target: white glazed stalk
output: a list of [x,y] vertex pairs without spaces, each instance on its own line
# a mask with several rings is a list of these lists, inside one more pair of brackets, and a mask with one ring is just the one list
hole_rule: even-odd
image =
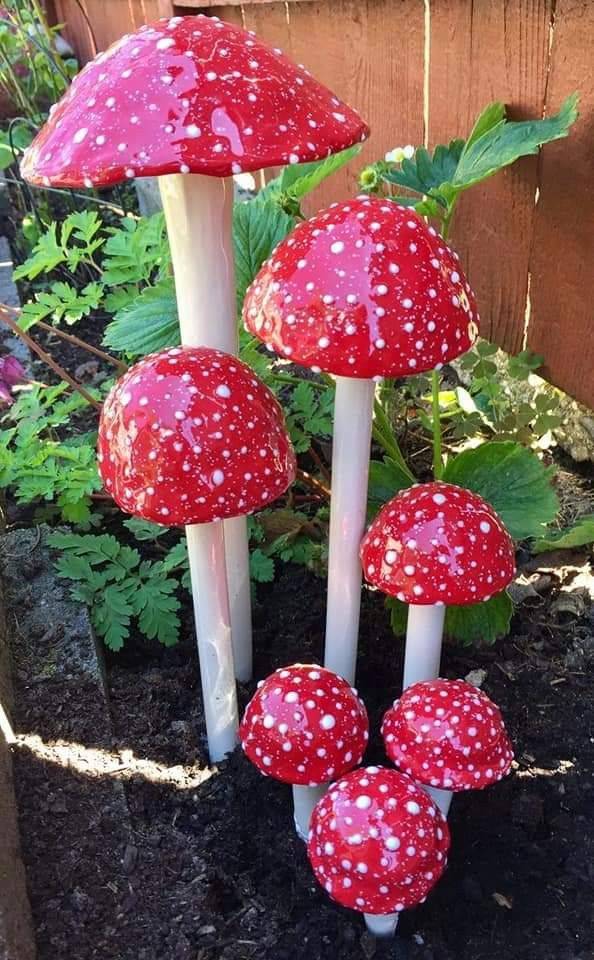
[[447,818],[453,796],[453,791],[427,786],[420,784],[432,798],[434,802],[439,808],[445,817]]
[[395,913],[383,915],[374,915],[365,913],[364,916],[366,925],[369,932],[377,938],[390,938],[394,936],[398,923],[399,914]]
[[445,605],[409,605],[408,614],[403,683],[403,690],[415,682],[437,678],[439,676],[443,629],[446,608]]
[[362,576],[359,554],[360,544],[365,530],[370,449],[375,385],[372,380],[336,377],[332,457],[332,488],[330,526],[325,654],[324,665],[352,684],[355,680]]
[[324,784],[317,786],[293,785],[294,819],[297,835],[307,843],[308,838],[311,815],[315,806],[328,790],[328,784]]
[[234,749],[237,741],[238,723],[238,712],[234,673],[229,604],[224,553],[225,548],[222,522],[191,525],[186,530],[193,595],[205,719],[210,757],[212,762],[217,762]]
[[[233,185],[232,179],[193,175],[174,174],[158,178],[168,231],[174,272],[182,344],[189,346],[205,346],[236,354],[238,349],[235,282],[232,233]],[[236,678],[242,681],[250,680],[252,672],[251,599],[250,594],[247,520],[241,517],[225,521],[225,549]]]

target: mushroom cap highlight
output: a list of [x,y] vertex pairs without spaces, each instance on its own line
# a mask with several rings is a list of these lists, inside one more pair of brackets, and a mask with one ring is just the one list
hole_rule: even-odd
[[364,140],[370,131],[359,115],[314,78],[304,67],[293,64],[280,50],[269,48],[251,33],[207,15],[163,18],[121,38],[87,65],[74,80],[23,157],[22,176],[33,184],[64,187],[105,186],[130,178],[179,173],[194,173],[223,177],[267,167],[321,159]]
[[351,378],[398,377],[438,368],[471,348],[478,331],[478,314],[474,296],[455,255],[432,227],[413,211],[388,200],[364,197],[334,205],[298,226],[275,250],[249,287],[244,304],[243,317],[246,328],[279,355],[312,369]]
[[107,491],[122,510],[156,523],[169,526],[192,524],[250,514],[280,496],[295,479],[296,462],[281,408],[271,392],[242,361],[213,348],[174,348],[147,356],[128,370],[107,395],[100,418],[98,448],[99,471]]
[[484,692],[461,680],[438,679],[418,682],[410,686],[384,715],[382,729],[386,752],[396,766],[422,784],[456,792],[471,789],[482,789],[498,781],[508,774],[513,760],[513,750],[499,709]]
[[445,482],[432,482],[413,486],[400,492],[383,507],[370,526],[362,541],[361,558],[365,578],[383,592],[409,604],[427,605],[440,604],[465,605],[487,600],[504,589],[512,580],[516,570],[513,542],[503,523],[491,506],[476,493]]
[[316,878],[333,900],[351,909],[377,915],[399,912],[422,903],[445,869],[450,841],[449,830],[444,816],[428,794],[403,773],[381,767],[368,767],[353,771],[331,787],[313,810],[308,846],[308,855]]
[[369,727],[366,708],[354,689],[340,676],[318,665],[295,664],[278,670],[258,685],[257,691],[247,706],[240,727],[240,741],[246,755],[262,773],[289,784],[315,786],[341,776],[360,763],[367,744]]

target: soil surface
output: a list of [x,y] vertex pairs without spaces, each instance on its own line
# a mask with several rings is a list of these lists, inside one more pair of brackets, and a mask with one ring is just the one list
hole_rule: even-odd
[[[442,675],[456,677],[483,670],[483,688],[501,707],[516,748],[517,761],[511,777],[486,791],[457,796],[451,811],[452,845],[449,870],[422,908],[402,915],[398,939],[380,944],[368,935],[360,917],[331,903],[310,873],[304,847],[293,832],[289,788],[261,776],[238,751],[215,771],[207,768],[197,666],[188,618],[187,640],[170,651],[130,647],[107,664],[112,732],[107,739],[99,730],[95,703],[80,690],[54,688],[52,702],[44,702],[43,686],[16,674],[17,728],[23,739],[15,757],[23,846],[41,960],[249,960],[369,960],[374,957],[419,960],[586,960],[592,959],[592,886],[594,879],[594,677],[594,617],[590,560],[586,553],[562,553],[528,562],[510,637],[486,651],[446,649]],[[261,678],[283,663],[320,660],[324,619],[324,584],[302,569],[286,567],[275,584],[260,592],[255,623],[255,675]],[[379,733],[381,715],[399,691],[403,645],[392,636],[380,596],[364,592],[358,684],[369,710],[373,733],[366,761],[385,763]],[[34,733],[46,744],[60,738],[73,746],[58,762],[45,760]],[[244,705],[254,686],[239,691]]]

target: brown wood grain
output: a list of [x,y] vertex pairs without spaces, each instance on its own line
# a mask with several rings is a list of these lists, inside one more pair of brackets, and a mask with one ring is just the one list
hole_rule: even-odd
[[594,4],[586,0],[578,3],[558,0],[556,12],[546,104],[547,113],[554,113],[568,93],[578,89],[581,95],[580,116],[568,138],[551,144],[541,153],[539,169],[540,196],[536,211],[531,261],[531,315],[528,330],[528,346],[545,357],[545,374],[574,397],[594,408],[594,300],[591,291],[594,262],[594,62],[592,54],[594,31]]
[[[469,134],[477,114],[490,101],[503,100],[512,119],[537,118],[541,115],[545,92],[550,0],[483,0],[477,3],[466,3],[459,0],[431,0],[431,43],[429,85],[429,129],[431,145]],[[524,325],[537,172],[537,157],[529,157],[462,196],[454,220],[452,237],[477,296],[481,318],[481,333],[511,351],[521,350]]]

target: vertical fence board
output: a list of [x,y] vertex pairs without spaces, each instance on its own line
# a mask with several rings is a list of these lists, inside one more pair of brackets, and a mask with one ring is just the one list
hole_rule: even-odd
[[549,145],[540,157],[540,198],[537,207],[531,264],[531,316],[528,332],[528,347],[545,356],[545,373],[574,397],[594,406],[594,339],[592,331],[593,300],[591,293],[594,252],[594,63],[592,55],[592,44],[594,33],[594,4],[587,0],[578,3],[558,0],[553,38],[550,73],[547,91],[547,113],[554,112],[568,93],[576,89],[581,93],[580,117],[568,139]]
[[[504,100],[513,119],[541,116],[545,92],[550,0],[483,0],[475,4],[451,0],[431,0],[431,32],[429,121],[430,139],[433,145],[468,133],[478,112],[491,100]],[[521,349],[525,319],[528,271],[537,177],[537,157],[529,157],[462,196],[456,214],[452,236],[477,295],[482,320],[481,332],[511,352]]]

